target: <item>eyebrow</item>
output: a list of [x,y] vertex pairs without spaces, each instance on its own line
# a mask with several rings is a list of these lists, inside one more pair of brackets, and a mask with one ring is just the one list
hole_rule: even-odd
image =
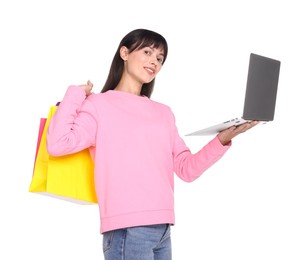
[[[152,50],[156,50],[154,49],[159,50],[158,48],[154,48],[150,46],[147,47],[151,49]],[[164,57],[164,52],[161,52],[158,54]]]

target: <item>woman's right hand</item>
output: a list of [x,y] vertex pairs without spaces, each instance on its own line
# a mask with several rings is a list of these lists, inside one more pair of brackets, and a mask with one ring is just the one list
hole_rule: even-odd
[[87,97],[88,96],[92,94],[93,83],[89,80],[88,79],[87,84],[80,85],[80,86],[85,92]]

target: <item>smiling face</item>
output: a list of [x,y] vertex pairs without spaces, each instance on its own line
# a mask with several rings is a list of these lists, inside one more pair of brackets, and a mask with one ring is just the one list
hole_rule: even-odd
[[162,49],[158,49],[153,47],[146,47],[139,49],[137,49],[129,53],[129,51],[124,45],[120,52],[121,57],[124,61],[124,70],[122,78],[125,79],[126,84],[128,83],[130,86],[135,85],[133,86],[141,87],[143,84],[151,82],[156,76],[161,69],[163,64],[164,58],[164,52]]

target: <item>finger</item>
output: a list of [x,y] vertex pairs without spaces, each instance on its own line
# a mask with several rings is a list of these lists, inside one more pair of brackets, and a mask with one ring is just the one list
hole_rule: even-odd
[[246,123],[246,125],[247,129],[245,130],[249,129],[257,125],[258,123],[258,121],[253,121]]
[[248,123],[247,123],[240,125],[238,128],[238,129],[240,132],[244,132],[250,128],[252,126]]
[[93,87],[93,83],[89,80],[87,81],[87,85],[89,85],[91,87]]
[[237,130],[240,132],[244,132],[255,126],[257,123],[256,121],[250,121],[252,122],[248,122],[241,125],[237,127]]

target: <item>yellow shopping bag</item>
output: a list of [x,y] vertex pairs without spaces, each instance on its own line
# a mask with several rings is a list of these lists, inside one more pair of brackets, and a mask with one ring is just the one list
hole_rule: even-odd
[[31,184],[30,185],[29,192],[33,192],[81,204],[93,204],[97,203],[94,182],[94,165],[88,149],[72,154],[63,156],[55,157],[48,154],[46,144],[46,135],[50,120],[57,108],[57,106],[51,106],[49,112],[47,119],[45,123],[44,129],[38,139],[39,144],[36,156]]

